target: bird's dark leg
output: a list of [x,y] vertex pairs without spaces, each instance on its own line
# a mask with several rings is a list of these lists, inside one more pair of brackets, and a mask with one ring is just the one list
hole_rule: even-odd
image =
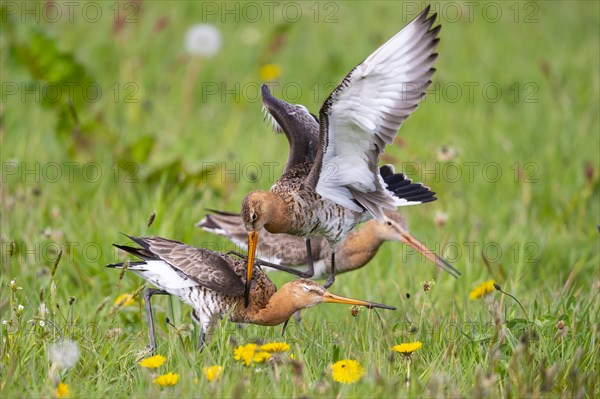
[[204,328],[202,327],[201,326],[201,331],[198,342],[197,346],[197,350],[200,351],[202,351],[205,340],[205,335],[206,333]]
[[335,251],[332,251],[331,258],[331,269],[330,274],[327,279],[324,285],[324,288],[328,289],[335,281]]
[[295,275],[304,278],[310,278],[314,276],[314,266],[312,256],[312,252],[311,247],[310,238],[306,238],[307,259],[307,263],[308,267],[306,271],[301,271],[294,268],[279,265],[269,262],[258,259],[255,260],[255,265],[260,266],[265,266],[269,267]]
[[226,252],[226,255],[233,255],[237,256],[242,259],[247,260],[247,256],[239,252],[231,250],[230,250]]
[[282,328],[281,335],[284,336],[285,334],[286,328],[290,320],[291,319],[287,319],[284,323]]
[[145,290],[144,297],[149,327],[150,349],[152,354],[154,354],[156,350],[156,344],[153,319],[151,303],[151,297],[154,295],[169,295],[169,293],[163,290],[151,288],[148,288]]
[[[310,278],[314,276],[314,265],[313,263],[311,246],[309,237],[306,239],[307,257],[307,261],[308,267],[306,271],[301,271],[294,268],[284,266],[273,263],[259,259],[255,259],[255,265],[260,267],[261,266],[266,266],[278,270],[282,271],[304,278]],[[235,255],[243,259],[248,259],[245,255],[235,251],[228,251],[226,255]]]

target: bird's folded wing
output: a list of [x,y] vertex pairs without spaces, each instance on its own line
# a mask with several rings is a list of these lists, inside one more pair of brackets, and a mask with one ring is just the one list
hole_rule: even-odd
[[236,297],[243,295],[244,285],[242,280],[234,271],[229,262],[234,260],[217,253],[204,249],[193,247],[180,242],[157,237],[150,237],[152,238],[137,239],[136,242],[170,265],[174,268],[204,287],[224,294]]

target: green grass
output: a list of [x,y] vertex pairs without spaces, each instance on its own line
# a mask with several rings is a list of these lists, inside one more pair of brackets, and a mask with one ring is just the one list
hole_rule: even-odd
[[[305,104],[315,114],[334,83],[407,22],[424,3],[368,2],[322,3],[315,18],[314,3],[298,3],[303,15],[298,21],[277,2],[271,24],[266,4],[255,24],[250,13],[224,14],[225,3],[212,16],[199,4],[181,2],[169,8],[159,2],[143,2],[134,12],[135,21],[115,30],[112,3],[102,3],[98,22],[85,21],[82,2],[69,22],[66,8],[59,23],[42,18],[45,1],[39,4],[40,22],[23,13],[23,3],[4,2],[0,49],[3,87],[0,127],[2,169],[0,319],[8,321],[0,331],[0,392],[3,397],[52,397],[58,378],[69,385],[72,397],[212,396],[471,397],[599,397],[599,249],[600,98],[600,5],[596,2],[552,2],[490,3],[500,7],[501,18],[493,23],[490,6],[480,2],[458,22],[454,17],[455,3],[439,3],[443,25],[434,85],[425,101],[401,129],[396,144],[387,148],[385,160],[432,187],[440,199],[434,203],[403,210],[415,235],[451,261],[464,274],[457,282],[398,244],[386,243],[368,267],[338,277],[333,293],[397,305],[398,311],[361,311],[355,319],[344,306],[322,305],[304,312],[302,325],[292,323],[283,339],[279,327],[237,326],[223,321],[201,354],[194,350],[197,332],[189,329],[189,308],[163,296],[154,301],[160,353],[168,360],[157,372],[174,371],[182,377],[176,386],[162,389],[152,382],[151,372],[136,365],[148,341],[144,311],[139,296],[134,307],[113,308],[116,296],[137,290],[144,281],[103,267],[122,258],[110,245],[125,240],[118,232],[138,235],[155,234],[223,251],[231,245],[194,227],[207,207],[236,211],[248,191],[268,188],[284,167],[288,144],[266,126],[254,89],[260,85],[259,67],[274,62],[283,70],[274,95]],[[237,344],[285,339],[291,346],[302,375],[296,375],[290,362],[246,368],[232,358]],[[223,47],[216,57],[197,61],[186,55],[182,40],[188,27],[203,20],[215,24],[223,34]],[[32,82],[93,83],[103,91],[97,102],[82,100],[80,89],[75,89],[76,124],[64,101],[45,102]],[[77,341],[82,356],[74,367],[55,373],[47,355],[50,345],[62,336]],[[367,373],[358,383],[346,386],[333,382],[328,366],[339,359],[358,359]],[[498,292],[476,302],[467,299],[472,287],[492,278],[524,305],[526,316],[516,302]],[[394,344],[420,340],[424,347],[412,356],[410,389],[405,385],[406,361],[389,350]],[[210,384],[202,377],[202,366],[224,365],[222,381]],[[448,161],[437,160],[441,145],[457,150],[457,157]],[[41,302],[49,308],[44,327],[39,327]],[[447,224],[437,225],[433,219],[438,211],[448,214]],[[435,279],[433,290],[423,293],[420,282]],[[292,277],[278,274],[272,276],[278,286]],[[151,212],[158,212],[153,226],[146,227]],[[253,179],[251,162],[259,165],[257,179]],[[12,279],[23,290],[10,289]],[[331,11],[336,22],[326,23]],[[164,323],[168,316],[177,329]]]

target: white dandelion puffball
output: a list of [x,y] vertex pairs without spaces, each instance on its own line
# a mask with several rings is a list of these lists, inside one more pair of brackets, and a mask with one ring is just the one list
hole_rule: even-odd
[[49,356],[51,361],[54,365],[60,369],[70,368],[76,364],[79,359],[80,355],[79,349],[77,343],[73,341],[69,340],[62,340],[58,342],[51,345],[49,349]]
[[197,56],[211,57],[217,54],[221,47],[222,43],[222,39],[220,31],[213,25],[207,24],[195,24],[187,32],[185,38],[185,47],[188,53]]

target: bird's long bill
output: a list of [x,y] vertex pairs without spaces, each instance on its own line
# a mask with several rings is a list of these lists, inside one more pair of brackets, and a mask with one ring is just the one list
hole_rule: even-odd
[[254,262],[256,254],[258,239],[258,231],[253,231],[248,234],[248,247],[247,270],[247,276],[244,296],[245,306],[247,307],[249,303],[249,296],[251,283],[252,279]]
[[345,297],[341,296],[328,292],[323,295],[323,302],[332,303],[336,303],[352,305],[364,306],[370,308],[380,308],[394,310],[397,308],[383,304],[366,301],[359,300]]
[[422,254],[429,260],[448,273],[454,278],[458,278],[458,276],[462,274],[445,260],[438,255],[416,239],[413,235],[407,232],[402,233],[403,240],[406,244],[417,250],[418,252]]

